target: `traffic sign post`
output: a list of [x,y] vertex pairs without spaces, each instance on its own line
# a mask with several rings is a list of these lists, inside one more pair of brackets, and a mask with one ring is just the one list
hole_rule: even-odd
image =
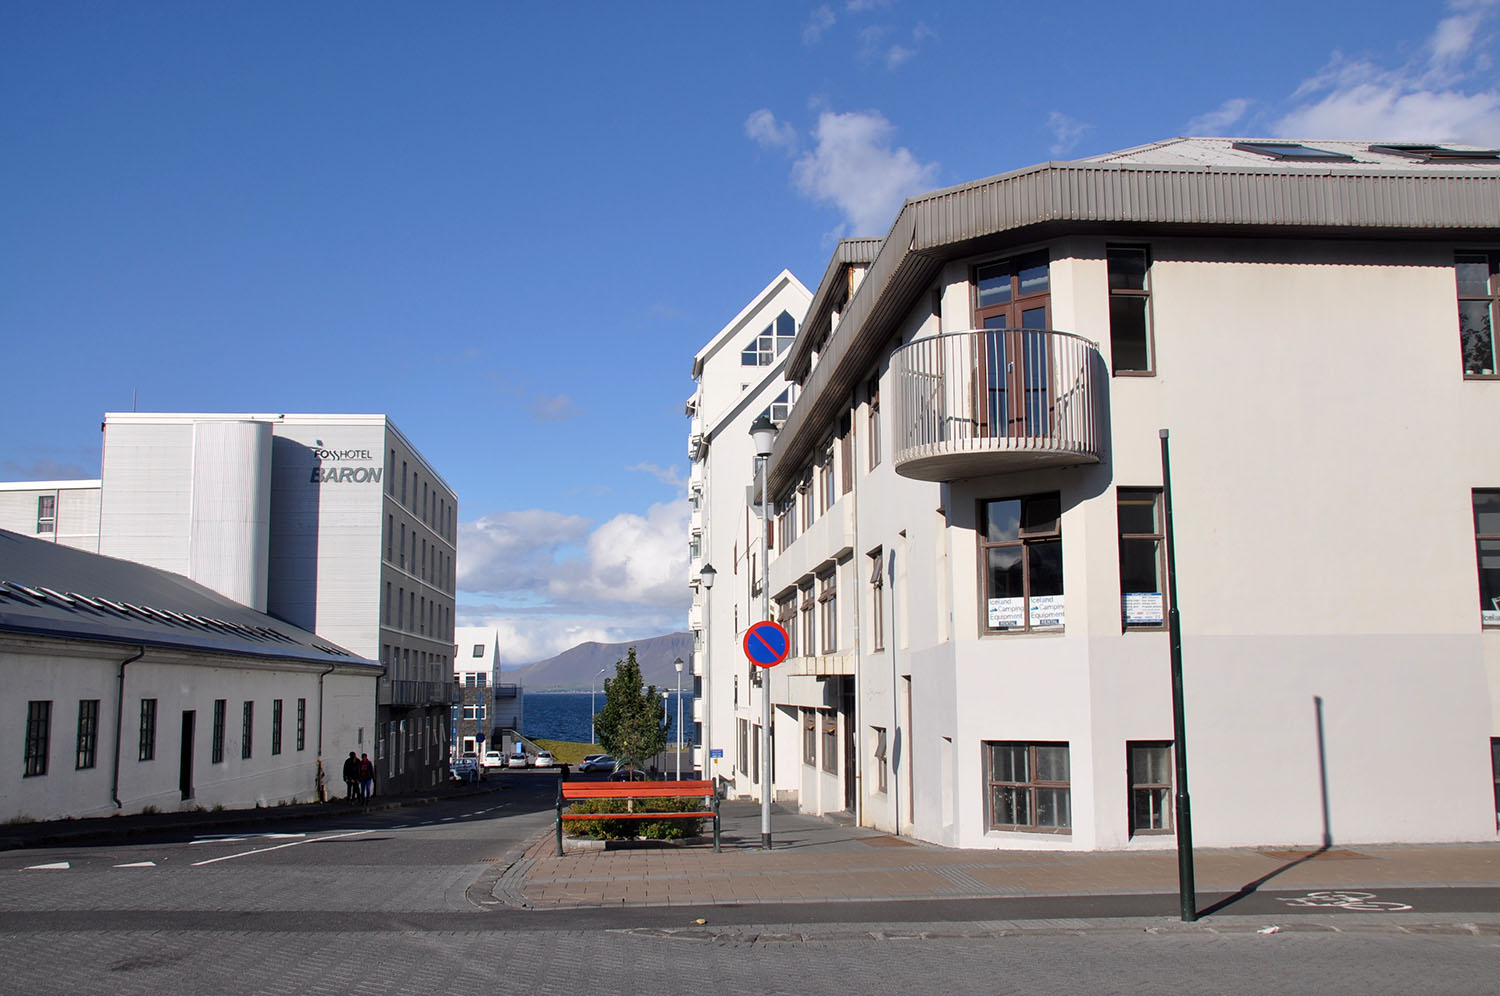
[[[752,624],[747,630],[742,645],[748,660],[757,667],[768,669],[782,662],[788,654],[790,643],[786,630],[776,622],[767,620]],[[771,846],[770,798],[772,789],[771,780],[771,715],[769,675],[762,676],[762,696],[761,763],[759,772],[761,784],[762,846],[768,850]]]
[[764,621],[753,624],[747,631],[743,641],[743,649],[750,663],[759,667],[768,668],[780,663],[787,657],[790,644],[789,637],[784,628],[774,621]]

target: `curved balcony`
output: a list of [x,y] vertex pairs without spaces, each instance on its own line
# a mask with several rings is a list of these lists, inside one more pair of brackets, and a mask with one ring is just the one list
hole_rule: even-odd
[[919,481],[950,481],[993,474],[1098,462],[1101,455],[1104,367],[1097,345],[1072,333],[1034,329],[990,329],[951,333],[915,340],[892,353],[891,370],[895,392],[893,418],[893,464],[898,474]]

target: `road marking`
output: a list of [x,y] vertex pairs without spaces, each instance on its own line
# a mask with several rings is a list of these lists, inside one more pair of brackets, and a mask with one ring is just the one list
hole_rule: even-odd
[[60,862],[34,865],[28,866],[21,870],[66,870],[70,869],[70,863],[66,861]]
[[1387,912],[1408,911],[1414,908],[1410,904],[1376,900],[1376,893],[1339,890],[1309,892],[1304,897],[1290,898],[1280,897],[1280,901],[1290,906],[1321,908],[1335,908],[1363,912]]
[[147,860],[147,861],[120,864],[113,866],[116,868],[135,868],[156,867],[156,862]]
[[206,865],[222,861],[273,851],[311,842],[317,842],[371,833],[374,829],[363,829],[328,835],[321,837],[295,840],[269,847],[255,849],[217,857],[193,863],[194,867]]

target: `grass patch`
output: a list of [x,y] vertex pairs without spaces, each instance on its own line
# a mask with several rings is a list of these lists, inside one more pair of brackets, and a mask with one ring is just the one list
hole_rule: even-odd
[[566,764],[575,765],[580,764],[588,754],[597,753],[604,753],[603,748],[596,744],[556,740],[536,739],[535,743],[552,753],[559,764]]

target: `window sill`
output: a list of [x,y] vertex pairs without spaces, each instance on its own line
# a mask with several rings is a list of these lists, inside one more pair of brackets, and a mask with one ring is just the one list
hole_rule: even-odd
[[992,825],[987,828],[987,833],[1012,833],[1037,834],[1051,836],[1062,836],[1071,837],[1072,833],[1071,828],[1050,828],[1000,825]]
[[1066,634],[1065,628],[1060,627],[1056,628],[997,630],[983,629],[980,634],[981,638],[1003,638],[1017,636],[1061,636]]
[[1473,374],[1465,372],[1464,376],[1464,380],[1488,381],[1493,381],[1500,380],[1500,373],[1484,374]]
[[1113,377],[1140,378],[1153,378],[1158,375],[1154,370],[1138,371],[1119,370],[1111,372]]

